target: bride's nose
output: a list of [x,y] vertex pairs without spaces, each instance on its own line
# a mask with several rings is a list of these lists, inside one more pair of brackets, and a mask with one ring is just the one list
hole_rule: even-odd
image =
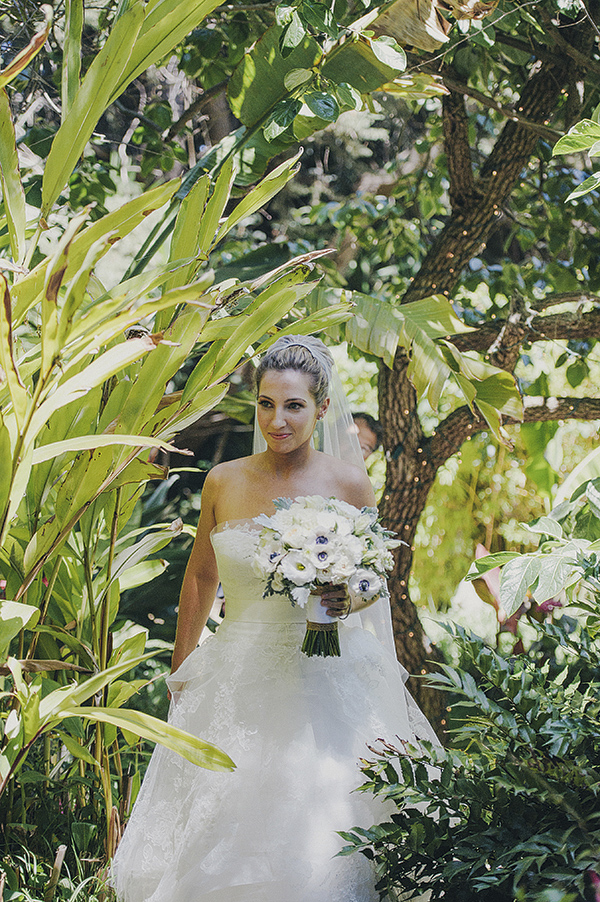
[[278,408],[276,407],[274,411],[272,425],[275,426],[282,426],[286,424],[285,412],[283,408]]

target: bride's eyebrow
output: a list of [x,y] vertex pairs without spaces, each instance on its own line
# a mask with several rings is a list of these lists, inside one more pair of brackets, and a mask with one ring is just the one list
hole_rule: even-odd
[[[294,397],[285,399],[284,403],[299,402],[306,403],[306,399],[301,397]],[[262,400],[273,401],[273,399],[269,396],[262,393],[258,395],[258,400]]]

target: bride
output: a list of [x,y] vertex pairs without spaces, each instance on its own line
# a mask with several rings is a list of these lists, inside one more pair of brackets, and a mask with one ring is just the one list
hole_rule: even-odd
[[[359,759],[368,754],[367,745],[382,737],[392,742],[436,737],[404,687],[405,672],[395,659],[388,604],[382,601],[367,610],[363,601],[351,600],[343,586],[322,589],[322,607],[340,620],[341,658],[306,657],[300,650],[306,622],[303,610],[277,595],[263,598],[263,585],[251,568],[258,527],[253,518],[274,512],[273,499],[315,494],[340,499],[358,508],[376,505],[348,410],[346,421],[337,408],[329,411],[330,426],[325,431],[325,452],[314,449],[315,427],[323,425],[331,400],[340,401],[332,358],[320,339],[285,335],[262,358],[257,371],[258,454],[217,465],[206,477],[197,534],[183,583],[169,688],[173,695],[170,722],[221,747],[237,764],[234,773],[213,772],[198,767],[158,745],[112,867],[112,881],[121,902],[379,902],[371,863],[362,855],[335,857],[343,844],[337,832],[360,826],[367,828],[388,816],[384,803],[367,794],[353,792],[360,783]],[[197,646],[221,580],[226,601],[226,616],[216,634]],[[327,437],[338,433],[337,446]]]

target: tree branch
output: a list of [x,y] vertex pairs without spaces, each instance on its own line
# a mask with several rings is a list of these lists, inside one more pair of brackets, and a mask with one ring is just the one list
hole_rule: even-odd
[[[578,340],[590,338],[600,338],[600,308],[584,313],[568,312],[543,316],[536,315],[519,322],[521,339],[533,342],[551,340]],[[500,339],[507,325],[507,320],[495,320],[484,323],[474,331],[453,336],[451,340],[460,351],[472,350],[484,353],[492,348]],[[495,360],[495,365],[503,365]]]
[[463,95],[455,92],[451,91],[442,98],[442,115],[444,139],[450,183],[450,200],[452,208],[457,211],[469,206],[474,200],[475,188],[468,130],[469,125]]
[[506,107],[482,92],[450,76],[443,74],[443,83],[450,91],[468,96],[478,101],[483,105],[500,113],[513,122],[517,122],[531,130],[546,140],[554,143],[563,133],[540,123],[524,115],[520,112],[510,107]]
[[[437,427],[430,440],[429,452],[431,463],[436,469],[460,449],[461,445],[472,436],[489,428],[488,424],[475,408],[472,412],[466,405],[454,411]],[[535,422],[577,419],[589,421],[600,419],[600,399],[568,397],[540,397],[524,396],[524,415],[523,422]],[[518,420],[511,418],[504,418],[504,425],[519,424]]]
[[552,51],[533,41],[527,42],[506,33],[498,29],[495,33],[495,42],[501,44],[512,47],[523,52],[533,56],[543,61],[551,61],[553,55]]
[[547,308],[565,303],[574,303],[583,304],[587,302],[595,303],[600,305],[600,295],[596,294],[592,294],[586,291],[574,292],[552,293],[547,295],[531,304],[532,309],[537,310],[543,310]]
[[[546,33],[549,39],[553,41],[557,48],[564,52],[584,70],[593,73],[600,78],[600,63],[579,50],[563,37],[561,31],[554,23],[551,16],[542,4],[538,4],[536,8],[539,15],[545,27]],[[598,32],[598,27],[589,14],[586,9],[587,16],[593,28]]]

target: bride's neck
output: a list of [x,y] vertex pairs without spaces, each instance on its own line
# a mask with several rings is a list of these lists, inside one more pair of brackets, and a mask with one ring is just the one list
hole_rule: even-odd
[[310,466],[314,451],[308,443],[306,445],[286,454],[277,453],[268,448],[265,453],[265,461],[269,470],[273,477],[283,481],[286,480],[291,480],[300,475]]

